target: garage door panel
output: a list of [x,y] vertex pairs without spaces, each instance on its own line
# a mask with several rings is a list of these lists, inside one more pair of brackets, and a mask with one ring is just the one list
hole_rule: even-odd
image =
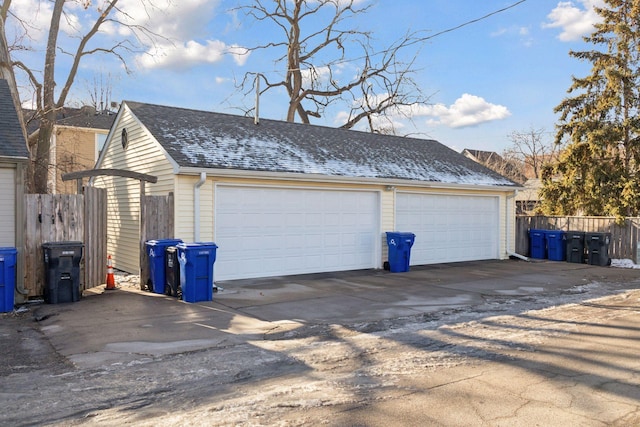
[[15,238],[15,191],[16,187],[15,170],[8,168],[0,168],[0,187],[2,190],[0,193],[0,246],[13,247],[16,245]]
[[497,258],[499,233],[498,198],[485,196],[435,195],[397,193],[396,225],[398,230],[416,233],[416,240],[411,252],[411,265],[465,261]]
[[377,249],[375,243],[379,236],[379,201],[377,192],[368,192],[328,190],[257,188],[225,186],[217,186],[216,191],[216,208],[215,225],[218,248],[215,270],[216,280],[295,274],[365,268],[377,267]]

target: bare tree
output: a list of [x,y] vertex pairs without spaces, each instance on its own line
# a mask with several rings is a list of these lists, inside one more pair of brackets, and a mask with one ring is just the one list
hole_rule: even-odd
[[[58,42],[61,20],[66,18],[65,4],[71,2],[64,0],[54,0],[53,5],[42,74],[20,61],[13,61],[13,67],[26,74],[35,94],[36,116],[41,121],[36,141],[30,141],[29,149],[31,154],[31,161],[28,186],[29,191],[36,193],[46,193],[50,160],[51,138],[58,111],[64,106],[77,74],[82,59],[90,55],[105,54],[115,56],[123,65],[126,70],[130,72],[125,59],[127,53],[140,52],[136,41],[142,39],[152,40],[158,36],[146,27],[117,20],[115,11],[120,11],[126,16],[125,12],[118,8],[118,0],[104,0],[93,6],[91,0],[75,0],[86,9],[94,7],[94,20],[89,23],[89,28],[86,33],[79,35],[75,51],[66,51]],[[126,38],[106,46],[100,46],[95,36],[106,22],[130,28],[136,39]],[[68,72],[64,79],[56,78],[56,59],[58,54],[70,55],[72,61]],[[5,18],[10,12],[10,1],[5,1],[0,8]],[[150,1],[148,7],[155,7]],[[139,0],[146,5],[145,0]]]
[[529,178],[540,178],[544,165],[556,161],[558,146],[554,143],[553,138],[548,138],[545,128],[534,129],[533,127],[525,131],[512,131],[509,135],[512,145],[504,151],[503,156],[508,161],[513,164],[521,164],[523,168],[522,173]]
[[90,98],[90,105],[94,107],[96,112],[103,113],[109,111],[113,102],[112,100],[113,82],[113,77],[110,73],[104,74],[102,73],[98,76],[94,76],[93,83],[86,88]]
[[[419,45],[420,38],[410,33],[379,51],[373,47],[373,32],[358,30],[348,24],[349,19],[367,12],[370,6],[357,7],[357,0],[277,0],[271,1],[253,0],[252,4],[236,8],[257,22],[269,22],[282,32],[281,41],[274,41],[248,48],[248,52],[267,49],[280,49],[282,53],[275,60],[282,70],[275,79],[258,73],[267,85],[260,93],[283,87],[288,95],[287,121],[309,123],[311,117],[321,118],[329,106],[339,103],[346,106],[347,112],[342,128],[351,128],[365,119],[371,132],[393,132],[391,113],[408,116],[411,106],[425,104],[428,100],[411,76],[417,71],[412,68],[417,52],[408,55],[409,59],[403,62],[400,56]],[[344,81],[340,71],[346,64],[355,65],[358,71],[355,76]],[[239,86],[247,92],[254,89],[252,84],[257,73],[248,73]],[[319,25],[315,23],[323,17],[328,17]]]

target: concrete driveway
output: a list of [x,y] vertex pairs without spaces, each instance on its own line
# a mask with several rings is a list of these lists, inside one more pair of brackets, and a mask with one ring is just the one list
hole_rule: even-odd
[[640,277],[640,271],[551,261],[529,262],[508,260],[461,263],[414,267],[408,273],[392,273],[382,270],[368,270],[222,282],[216,283],[221,289],[210,302],[186,303],[174,298],[139,290],[137,284],[120,284],[118,290],[106,291],[101,287],[87,291],[80,302],[40,306],[34,315],[40,320],[41,329],[59,353],[67,357],[78,366],[88,368],[110,363],[127,363],[143,355],[156,356],[237,344],[253,339],[301,336],[313,333],[313,325],[369,325],[389,319],[430,315],[448,310],[459,310],[486,305],[498,300],[553,296],[568,292],[576,292],[577,287],[594,282],[628,283]]
[[547,261],[529,263],[510,260],[413,267],[409,273],[394,274],[384,271],[361,271],[218,283],[223,289],[210,302],[189,304],[166,296],[140,291],[137,281],[119,276],[119,290],[92,289],[77,303],[29,306],[29,314],[8,315],[0,320],[0,346],[4,350],[0,371],[0,418],[8,425],[114,425],[167,427],[177,425],[242,426],[394,426],[497,426],[530,425],[567,426],[640,425],[640,365],[637,355],[640,350],[640,271]]

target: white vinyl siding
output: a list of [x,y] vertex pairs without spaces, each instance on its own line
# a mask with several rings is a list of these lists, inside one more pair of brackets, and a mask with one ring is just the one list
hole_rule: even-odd
[[396,222],[397,231],[412,232],[417,236],[411,252],[410,264],[415,265],[493,259],[499,258],[501,242],[500,229],[499,196],[476,196],[432,194],[397,193]]
[[388,259],[388,246],[386,240],[386,231],[394,231],[395,227],[395,189],[390,190],[386,189],[381,193],[382,215],[382,230],[380,242],[381,248],[381,254],[383,262]]
[[0,168],[0,247],[16,247],[15,237],[16,209],[15,203],[16,199],[16,188],[15,169],[11,168]]
[[[130,112],[125,108],[121,113],[121,117],[117,119],[98,167],[106,169],[121,169],[158,176],[158,183],[145,183],[146,195],[165,195],[174,190],[174,182],[173,167],[158,143]],[[95,186],[107,189],[108,198],[107,217],[108,240],[107,245],[108,254],[112,255],[114,266],[119,269],[131,273],[139,273],[140,243],[139,201],[140,195],[140,181],[117,177],[104,176],[95,179]],[[121,143],[122,128],[127,128],[129,143],[128,148],[124,150]]]
[[220,185],[216,187],[215,236],[219,247],[215,267],[215,280],[222,280],[372,268],[379,266],[380,203],[377,191],[353,191],[259,187],[226,186]]
[[181,239],[186,242],[192,242],[196,240],[203,241],[212,241],[214,238],[213,227],[214,219],[213,215],[214,209],[213,201],[214,185],[214,181],[210,178],[199,188],[200,198],[200,235],[198,239],[195,238],[195,205],[194,201],[195,193],[194,188],[200,177],[195,176],[178,176],[176,181],[175,200],[175,237]]

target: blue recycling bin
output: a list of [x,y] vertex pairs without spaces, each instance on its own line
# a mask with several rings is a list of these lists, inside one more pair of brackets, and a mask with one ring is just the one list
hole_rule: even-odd
[[180,243],[176,245],[180,270],[180,286],[182,290],[182,297],[183,301],[188,302],[212,301],[213,296],[214,278],[214,265],[218,246],[212,242],[196,242],[194,243]]
[[564,231],[556,230],[545,230],[545,236],[547,248],[548,259],[555,261],[564,261],[566,258],[566,234]]
[[546,235],[546,230],[529,229],[530,258],[543,259],[547,258]]
[[411,248],[415,241],[415,234],[407,232],[386,232],[388,248],[388,254],[389,270],[394,273],[401,272],[405,272],[409,271],[410,265],[410,256]]
[[15,270],[17,253],[17,248],[1,247],[0,250],[0,312],[11,312],[14,308],[14,293],[16,274]]
[[180,239],[158,239],[145,242],[149,263],[149,278],[147,284],[147,290],[162,294],[165,292],[165,254],[167,247],[175,245],[183,241]]

